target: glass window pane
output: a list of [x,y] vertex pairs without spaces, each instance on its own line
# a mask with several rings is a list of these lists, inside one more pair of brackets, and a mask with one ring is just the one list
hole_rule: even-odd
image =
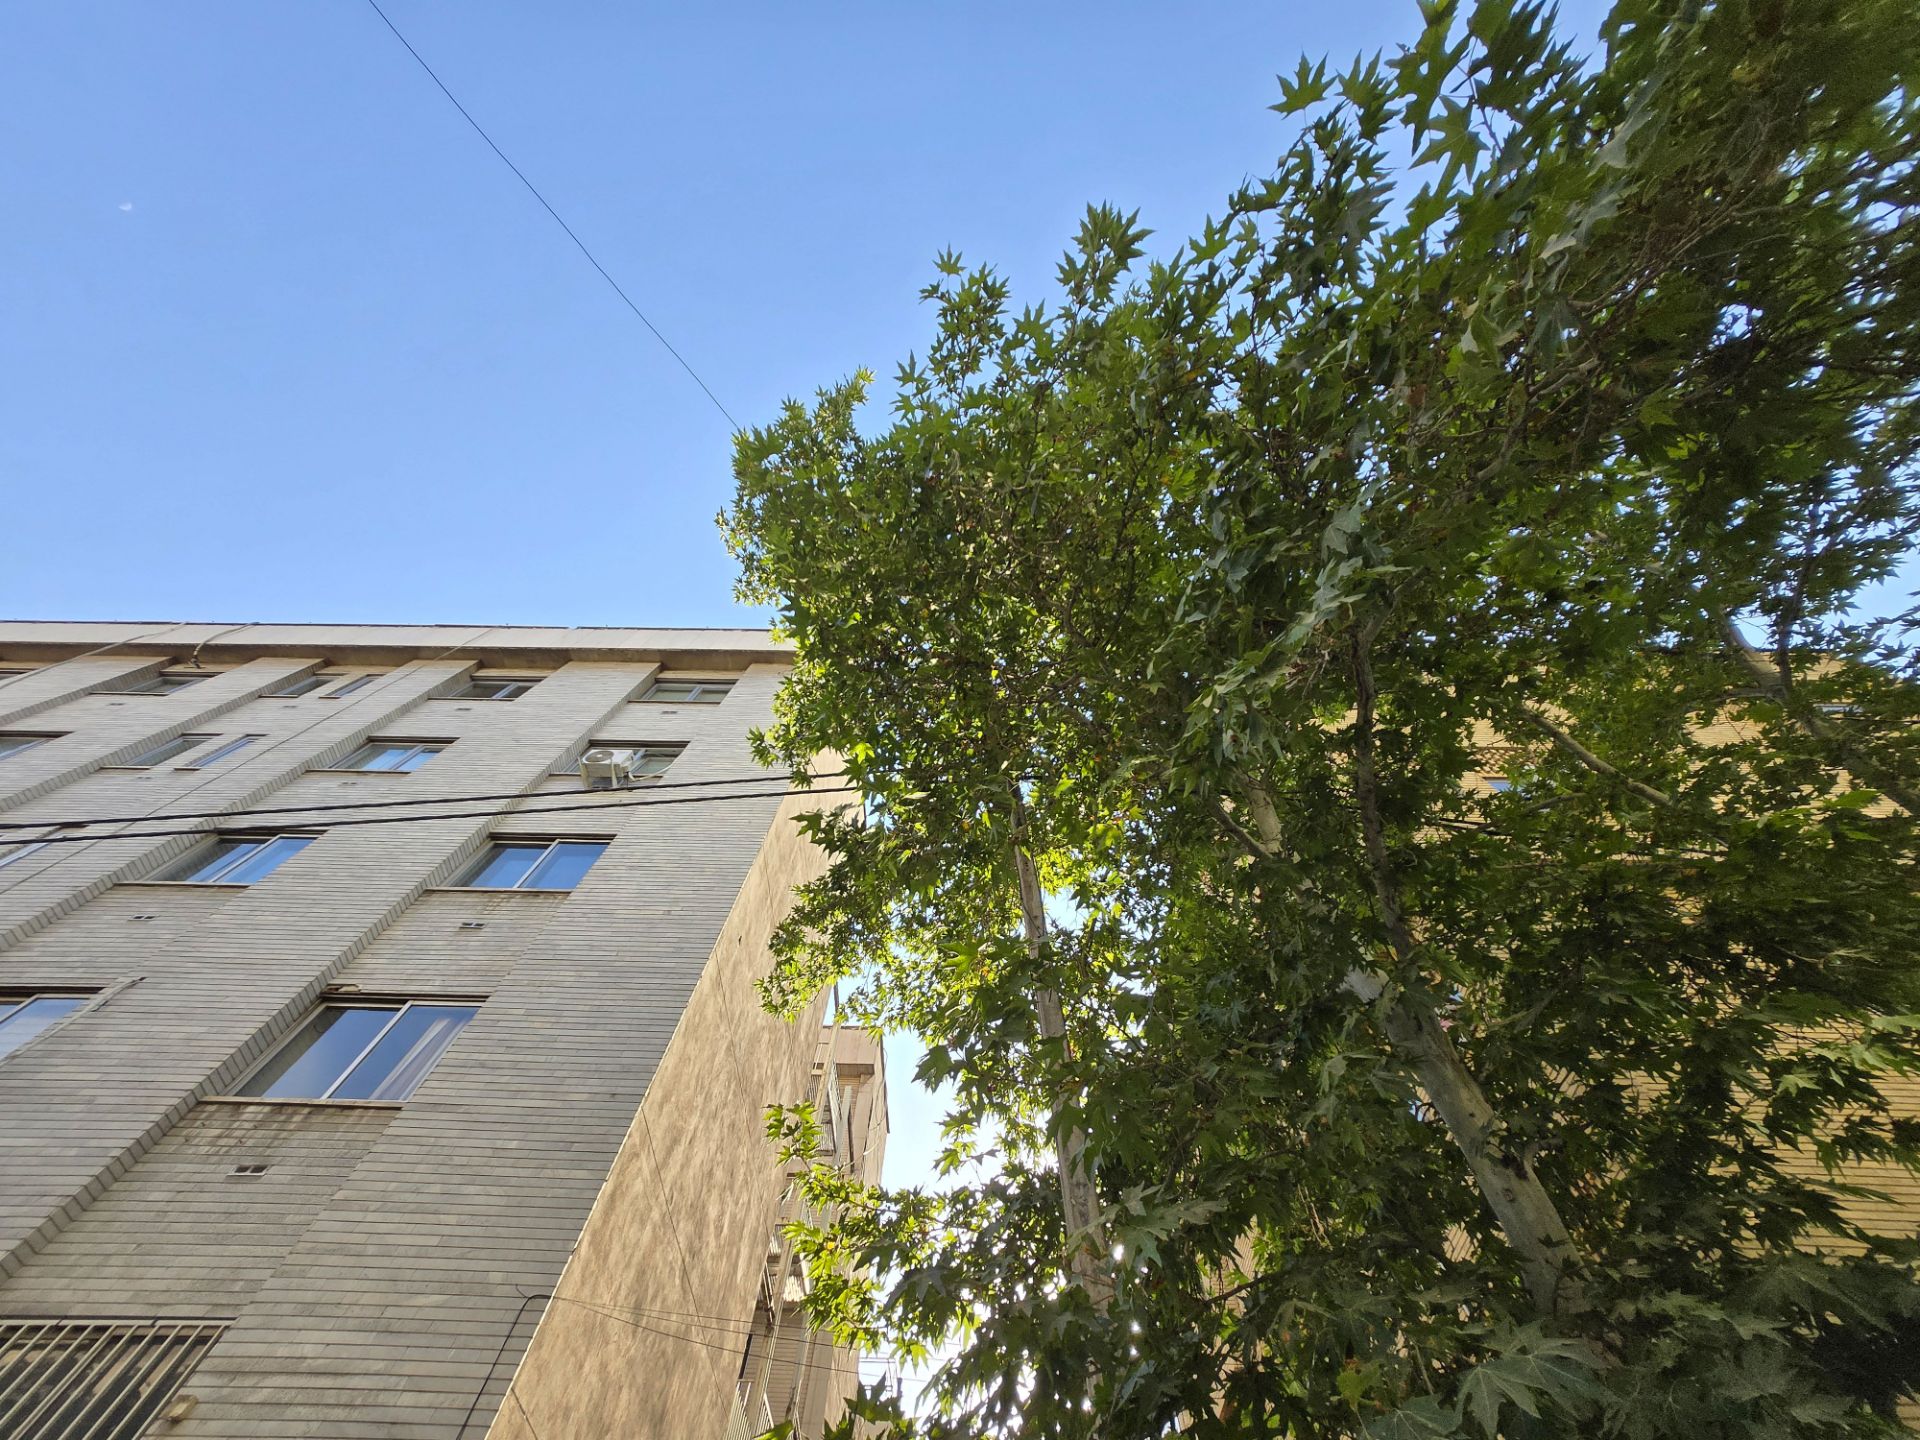
[[644,698],[650,701],[683,701],[691,699],[695,686],[684,682],[658,682],[652,687]]
[[544,853],[546,847],[540,843],[520,844],[496,844],[462,884],[476,888],[513,888],[521,882]]
[[270,874],[286,861],[310,844],[315,836],[281,836],[259,845],[254,853],[241,860],[219,877],[222,883],[237,884],[252,884]]
[[521,888],[570,891],[605,850],[608,842],[565,842],[553,846],[546,856],[533,870]]
[[664,773],[677,757],[677,751],[649,749],[639,753],[633,771],[637,775],[654,776]]
[[333,1094],[331,1098],[400,1101],[410,1096],[479,1007],[471,1005],[439,1005],[417,1004],[408,1007],[400,1018]]
[[266,696],[274,698],[290,698],[304,695],[320,688],[336,677],[318,673],[313,673],[301,677],[275,689],[265,692]]
[[216,841],[209,849],[197,851],[180,864],[162,873],[159,878],[173,881],[206,883],[218,878],[222,872],[237,859],[259,849],[263,842],[250,839],[224,838]]
[[395,1016],[398,1007],[374,1008],[329,1005],[313,1016],[264,1068],[252,1077],[235,1093],[262,1098],[320,1098]]
[[237,738],[204,755],[198,757],[192,762],[193,768],[207,768],[229,757],[248,746],[254,741],[262,737],[258,735],[245,735]]
[[127,760],[119,762],[122,766],[145,768],[158,765],[196,747],[212,737],[204,734],[194,735],[182,735],[161,743]]
[[436,746],[407,747],[405,752],[396,758],[395,762],[390,768],[396,771],[409,772],[416,770],[425,764],[441,748]]
[[371,683],[377,677],[372,674],[362,674],[329,691],[325,698],[340,698],[351,694]]
[[45,842],[35,842],[0,845],[0,868],[24,859],[48,847]]
[[73,996],[39,996],[20,1004],[0,1018],[0,1056],[11,1053],[87,1003],[87,997]]
[[0,759],[31,748],[40,744],[48,737],[35,735],[19,735],[0,735]]

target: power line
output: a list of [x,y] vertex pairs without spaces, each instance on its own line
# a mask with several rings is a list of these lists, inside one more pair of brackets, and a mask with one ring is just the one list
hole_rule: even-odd
[[631,311],[683,368],[736,432],[742,428],[706,383],[593,254],[579,236],[533,183],[505,153],[447,86],[419,52],[396,26],[376,0],[367,0],[373,10],[459,113],[540,204]]
[[[163,815],[150,811],[137,815],[70,820],[0,821],[0,830],[62,828],[141,823],[152,820],[231,819],[284,814],[306,814],[347,810],[375,810],[441,804],[464,804],[535,797],[539,792],[517,791],[499,793],[248,808],[195,812],[172,812]],[[645,786],[648,791],[671,790],[790,781],[801,777],[797,772],[774,773],[765,771],[752,775],[684,781],[654,781]],[[826,772],[810,778],[828,779],[845,778],[847,772]],[[562,774],[547,778],[566,778]]]
[[[795,795],[824,795],[856,792],[860,786],[845,786],[724,794],[704,794],[657,799],[613,800],[508,809],[490,809],[429,814],[404,814],[328,821],[326,829],[473,818],[517,818],[522,815],[708,803],[765,798],[781,799]],[[118,832],[104,835],[54,836],[21,841],[14,843],[46,845],[102,843],[119,840],[203,836],[214,832],[204,827]]]

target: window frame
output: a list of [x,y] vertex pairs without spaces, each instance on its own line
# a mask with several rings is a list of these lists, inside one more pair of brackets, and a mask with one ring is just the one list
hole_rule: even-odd
[[[219,738],[217,732],[187,732],[157,743],[129,759],[115,762],[101,767],[107,769],[129,769],[150,770],[157,769],[196,750],[205,743]],[[189,742],[176,749],[167,749],[182,741]]]
[[[636,703],[685,704],[718,705],[726,700],[737,682],[734,678],[719,679],[665,675],[656,677],[650,681],[647,690],[638,697]],[[654,693],[663,686],[687,687],[691,693],[684,697],[659,697]],[[701,697],[702,689],[716,692],[711,699]]]
[[9,840],[0,838],[0,869],[4,869],[28,858],[32,855],[48,847],[48,836],[42,836],[29,839]]
[[375,681],[386,672],[374,671],[362,671],[358,672],[340,672],[329,678],[337,678],[340,682],[314,698],[320,699],[342,699],[354,694]]
[[260,698],[292,699],[304,697],[326,687],[335,677],[332,673],[321,670],[310,670],[280,683],[278,687],[262,692]]
[[163,668],[135,683],[125,685],[110,683],[91,693],[96,693],[165,696],[177,693],[221,672],[214,670],[182,670]]
[[[452,700],[507,703],[522,697],[547,677],[541,676],[509,675],[484,675],[477,674],[469,677],[459,690],[442,698]],[[513,688],[512,694],[471,694],[475,687]]]
[[[417,1006],[444,1007],[470,1006],[473,1011],[418,1082],[423,1084],[467,1026],[471,1024],[485,1003],[484,997],[466,996],[401,998],[353,995],[323,996],[289,1031],[278,1044],[270,1047],[223,1098],[244,1102],[278,1104],[343,1104],[396,1106],[404,1104],[418,1090],[418,1084],[399,1100],[344,1099],[334,1098],[339,1090],[401,1020],[406,1013]],[[241,1093],[291,1045],[295,1043],[313,1020],[326,1009],[391,1011],[391,1017],[343,1067],[321,1095],[307,1097],[251,1095]]]
[[[178,861],[145,883],[248,888],[265,880],[306,848],[306,844],[296,846],[266,872],[252,880],[230,881],[224,878],[230,872],[257,858],[278,842],[285,840],[301,840],[310,844],[325,832],[317,830],[216,833],[210,837],[211,845],[196,845]],[[212,875],[198,879],[178,872],[200,868],[214,857],[195,862],[202,850],[215,848],[224,843],[254,844],[257,848],[233,855]]]
[[175,767],[189,770],[206,769],[249,747],[256,741],[267,738],[264,733],[251,733],[237,736],[204,755],[197,757],[191,764]]
[[[0,733],[0,762],[35,748],[53,739],[63,738],[65,732],[44,732],[6,731]],[[6,749],[9,741],[25,742]]]
[[[463,879],[445,888],[491,894],[510,893],[571,894],[579,883],[562,888],[526,884],[551,859],[560,847],[571,845],[592,845],[600,848],[580,874],[583,879],[612,844],[612,836],[532,836],[490,835],[476,859],[461,871]],[[528,848],[542,846],[542,853],[531,861],[523,875],[512,885],[477,885],[473,881],[494,863],[496,851],[509,848]]]
[[[357,774],[411,774],[424,766],[432,756],[443,753],[455,743],[455,739],[411,739],[403,737],[369,737],[340,759],[328,765],[315,767],[317,771]],[[406,768],[397,765],[376,769],[348,764],[353,758],[376,747],[385,748],[407,747],[402,760],[420,755],[419,763]]]
[[[0,987],[0,1003],[12,1007],[0,1016],[0,1062],[5,1060],[31,1044],[55,1032],[85,1012],[88,1006],[99,994],[99,990],[76,987],[56,987],[49,989],[30,989],[22,987]],[[40,1000],[74,999],[81,1002],[71,1010],[57,1017],[44,1028],[12,1047],[5,1046],[6,1022],[11,1020],[27,1006]]]

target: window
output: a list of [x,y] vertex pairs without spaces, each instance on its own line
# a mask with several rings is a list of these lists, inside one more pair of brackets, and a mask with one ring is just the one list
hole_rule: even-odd
[[668,679],[656,681],[640,699],[649,702],[672,702],[706,704],[719,704],[736,683],[730,680],[680,680]]
[[468,888],[565,891],[573,889],[609,845],[607,841],[495,839],[481,859],[459,884]]
[[247,1098],[402,1101],[411,1095],[479,1008],[477,1003],[406,1002],[376,1003],[326,1003],[236,1093]]
[[335,765],[327,768],[367,772],[410,772],[419,768],[432,756],[445,749],[450,741],[371,740]]
[[341,677],[323,672],[311,672],[283,684],[277,688],[263,692],[265,698],[293,698],[306,695]]
[[191,686],[215,672],[207,671],[184,672],[178,671],[162,671],[129,685],[109,688],[118,693],[150,695],[167,695]]
[[475,676],[460,690],[448,697],[453,699],[510,701],[523,695],[538,683],[538,678],[512,677],[483,677]]
[[0,843],[0,868],[4,868],[47,848],[46,842],[41,840],[13,843]]
[[0,733],[0,759],[23,752],[58,736],[48,734],[16,733]]
[[[627,767],[634,777],[655,777],[664,773],[685,748],[680,745],[646,744],[634,742],[591,740],[586,747],[586,751],[610,750],[617,762]],[[582,771],[583,756],[577,756],[555,769],[552,773],[560,775],[579,775]]]
[[1513,788],[1511,780],[1505,776],[1488,774],[1481,777],[1487,789],[1495,793],[1504,793],[1509,791]]
[[248,885],[264,878],[318,837],[307,833],[272,836],[221,836],[209,847],[198,850],[156,878],[178,883]]
[[201,769],[208,768],[229,757],[264,737],[258,734],[251,734],[238,737],[195,759],[188,768]]
[[137,1440],[155,1420],[225,1329],[225,1323],[198,1319],[125,1321],[20,1319],[0,1322],[0,1412],[12,1440],[55,1440],[69,1436],[85,1436],[87,1440]]
[[86,994],[33,993],[15,995],[0,994],[0,1058],[11,1054],[83,1007],[91,997]]
[[160,743],[129,759],[118,762],[116,768],[152,768],[195,748],[214,737],[210,734],[184,734]]
[[0,666],[0,681],[15,679],[34,672],[31,668]]
[[[321,698],[338,699],[350,695],[370,684],[379,677],[377,673],[362,673],[351,678],[329,690]],[[337,679],[339,676],[328,676],[327,679]]]

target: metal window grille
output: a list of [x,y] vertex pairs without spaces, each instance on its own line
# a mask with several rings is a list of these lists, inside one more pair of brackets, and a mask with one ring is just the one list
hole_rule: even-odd
[[225,1322],[200,1320],[92,1321],[0,1320],[0,1434],[11,1440],[137,1440],[226,1327]]

